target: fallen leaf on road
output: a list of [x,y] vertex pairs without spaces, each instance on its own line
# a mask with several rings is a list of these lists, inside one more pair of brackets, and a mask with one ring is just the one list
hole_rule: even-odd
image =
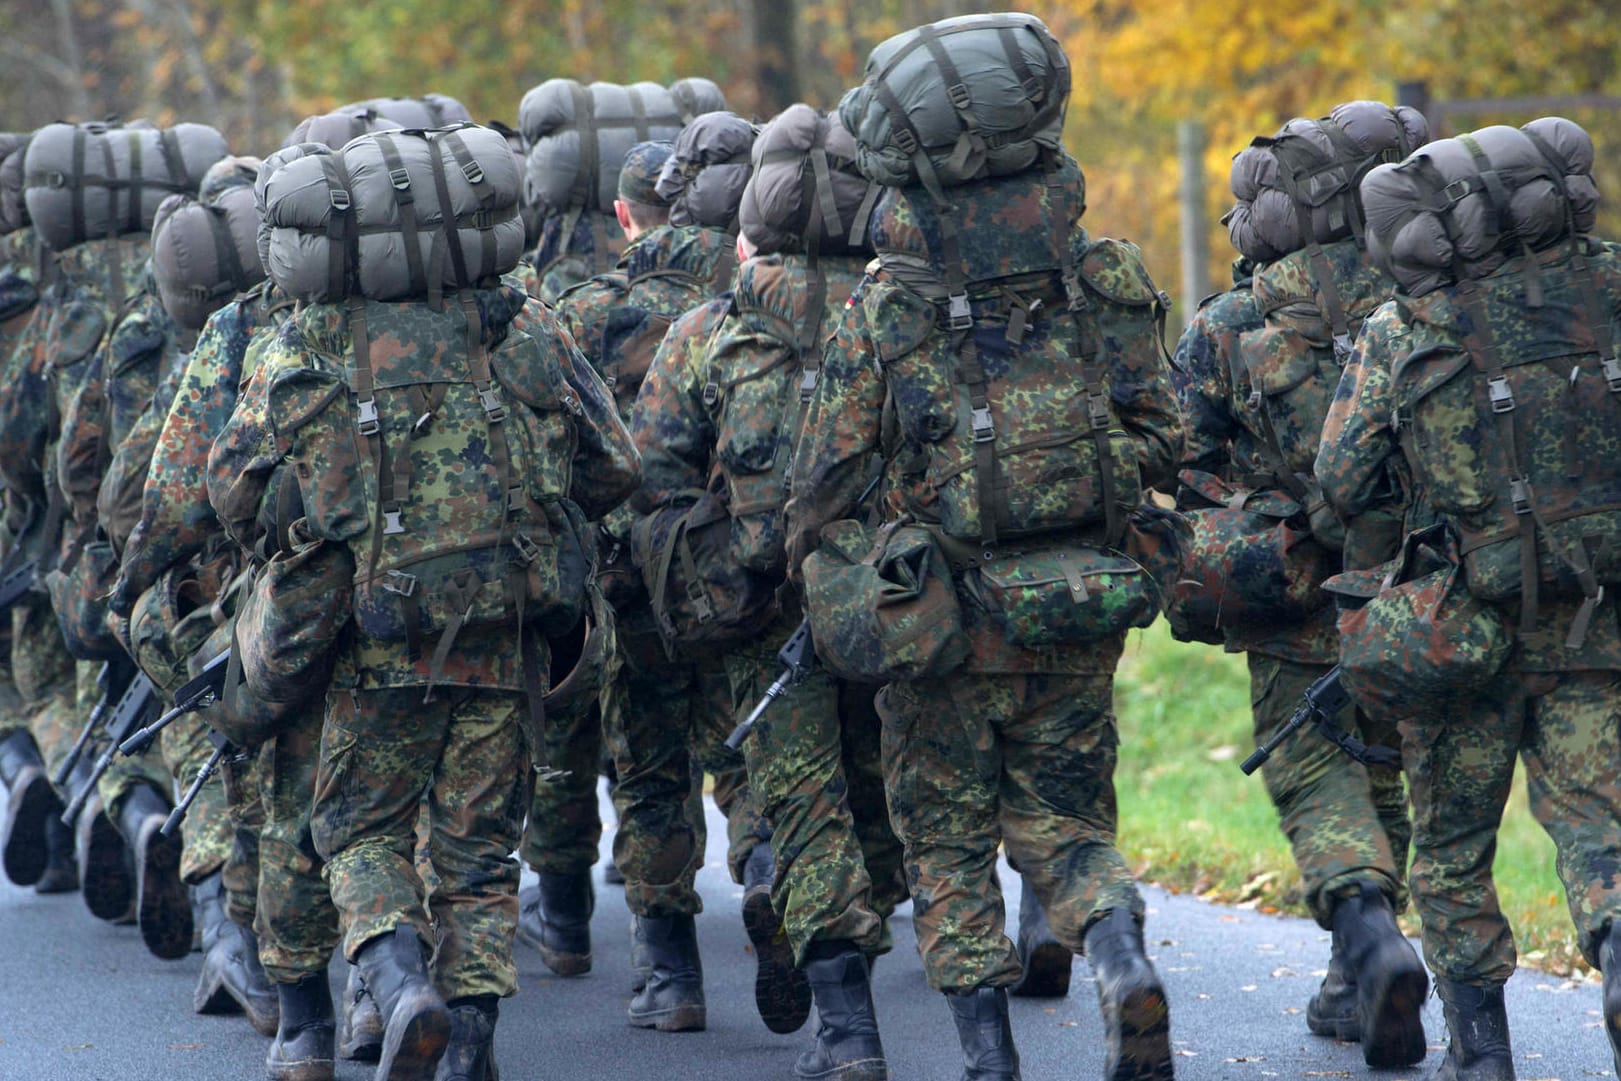
[[170,1051],[185,1051],[201,1049],[206,1046],[204,1043],[185,1043],[181,1044],[172,1044],[168,1045]]
[[1175,1055],[1185,1057],[1197,1057],[1199,1052],[1185,1049],[1179,1049],[1174,1052]]
[[73,1045],[65,1045],[64,1050],[79,1050],[90,1049],[95,1045],[88,1043],[83,1044]]
[[1246,985],[1239,988],[1240,992],[1253,992],[1258,989],[1257,985]]
[[1312,1071],[1304,1072],[1301,1077],[1348,1078],[1352,1077],[1351,1071],[1338,1070],[1336,1071]]

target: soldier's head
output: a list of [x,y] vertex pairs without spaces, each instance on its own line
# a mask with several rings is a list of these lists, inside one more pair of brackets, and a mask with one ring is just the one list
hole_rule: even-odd
[[672,150],[672,143],[665,141],[649,141],[636,144],[628,151],[619,175],[617,190],[618,196],[614,203],[616,217],[628,240],[633,241],[641,234],[668,222],[670,213],[670,201],[659,195],[656,189],[656,183],[665,162]]

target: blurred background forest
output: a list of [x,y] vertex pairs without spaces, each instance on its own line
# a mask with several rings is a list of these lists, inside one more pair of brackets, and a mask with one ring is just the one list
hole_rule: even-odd
[[[722,84],[735,111],[762,119],[797,99],[832,108],[845,88],[859,82],[870,46],[897,31],[949,15],[1003,6],[958,0],[178,0],[6,0],[0,7],[0,129],[27,129],[57,119],[118,115],[213,122],[240,152],[265,154],[301,117],[351,100],[439,91],[462,99],[477,118],[513,121],[524,90],[554,75],[623,82],[705,75]],[[1256,0],[1049,0],[1032,8],[1064,41],[1075,71],[1066,139],[1088,174],[1091,230],[1141,243],[1162,286],[1179,294],[1178,124],[1202,122],[1207,280],[1223,285],[1232,253],[1217,219],[1230,203],[1226,169],[1234,151],[1295,115],[1319,116],[1339,101],[1363,97],[1394,101],[1398,82],[1424,82],[1435,100],[1621,94],[1621,38],[1612,4],[1578,0],[1329,0],[1307,3]],[[1599,186],[1621,172],[1621,108],[1559,109],[1590,128],[1600,148]],[[1449,131],[1530,119],[1535,113],[1511,108],[1450,117]],[[1610,205],[1600,231],[1621,234],[1621,207]]]

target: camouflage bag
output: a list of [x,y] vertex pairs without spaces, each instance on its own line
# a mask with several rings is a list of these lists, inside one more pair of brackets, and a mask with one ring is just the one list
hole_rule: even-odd
[[1465,586],[1455,544],[1442,526],[1409,535],[1401,556],[1383,568],[1331,577],[1325,588],[1355,605],[1339,615],[1340,667],[1345,689],[1371,716],[1399,718],[1455,711],[1459,701],[1489,690],[1512,650],[1514,637],[1503,609],[1478,599]]
[[545,717],[567,730],[599,706],[602,691],[613,683],[620,664],[614,609],[595,580],[587,583],[587,606],[585,614],[573,630],[563,636],[550,639],[550,677],[543,701]]
[[168,569],[149,590],[139,595],[130,614],[131,657],[168,699],[191,677],[191,660],[220,625],[228,623],[225,592],[235,575],[234,558],[225,554],[198,565],[190,562]]
[[63,564],[45,575],[45,584],[68,652],[77,659],[93,661],[114,659],[125,651],[115,631],[106,598],[118,576],[119,562],[109,541],[94,538],[94,526],[78,539]]
[[818,661],[836,675],[846,679],[884,682],[942,675],[959,667],[968,657],[970,646],[950,569],[931,530],[898,519],[875,528],[855,520],[839,520],[823,528],[818,549],[804,559],[805,602]]
[[1180,638],[1222,643],[1224,628],[1264,627],[1302,622],[1330,602],[1320,587],[1339,568],[1335,555],[1315,538],[1304,508],[1284,491],[1240,489],[1209,473],[1185,469],[1179,476],[1192,537],[1173,592],[1171,618]]
[[244,683],[254,697],[269,703],[289,704],[308,700],[312,688],[325,688],[338,643],[348,627],[353,601],[355,562],[349,546],[305,538],[295,525],[291,549],[278,551],[254,573],[252,584],[238,601],[233,639],[233,664],[239,664]]
[[1123,554],[1087,547],[1058,547],[1029,552],[1000,553],[997,559],[981,563],[965,581],[965,588],[1002,627],[1009,643],[1026,648],[1041,648],[1107,637],[1152,623],[1160,611],[1160,594],[1143,567]]

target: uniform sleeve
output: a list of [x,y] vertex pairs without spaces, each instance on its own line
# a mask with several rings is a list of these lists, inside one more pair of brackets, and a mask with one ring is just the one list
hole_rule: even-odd
[[1341,376],[1325,425],[1314,469],[1326,499],[1342,520],[1348,521],[1390,501],[1387,464],[1400,451],[1393,423],[1394,411],[1390,380],[1392,365],[1402,353],[1408,334],[1393,301],[1382,306],[1365,322],[1352,355]]
[[796,573],[801,561],[817,546],[821,529],[828,523],[851,515],[870,477],[873,457],[879,453],[886,388],[876,365],[877,351],[862,303],[870,278],[857,287],[845,307],[838,326],[824,351],[821,371],[794,457],[787,510],[789,567]]
[[577,397],[581,408],[577,421],[579,439],[575,457],[570,496],[579,506],[588,519],[597,520],[628,498],[635,489],[640,477],[640,460],[629,433],[619,415],[611,392],[566,333],[560,330],[555,331],[560,348],[559,353],[566,381]]
[[1174,353],[1170,376],[1183,424],[1184,440],[1181,467],[1216,473],[1230,463],[1232,442],[1243,431],[1232,412],[1231,366],[1242,328],[1233,317],[1232,309],[1242,302],[1232,293],[1220,295],[1199,309],[1182,335]]
[[1184,453],[1182,424],[1168,373],[1157,320],[1149,308],[1126,308],[1111,301],[1103,301],[1105,334],[1113,361],[1109,373],[1111,399],[1123,428],[1134,437],[1143,486],[1169,488]]
[[205,477],[209,500],[225,530],[245,549],[252,549],[258,538],[257,512],[273,473],[284,459],[271,423],[269,390],[273,378],[286,364],[299,365],[290,352],[291,324],[286,324],[268,348],[208,453]]
[[712,418],[702,399],[708,348],[721,321],[714,305],[706,305],[684,315],[670,327],[658,349],[641,386],[631,416],[630,430],[643,461],[643,480],[632,502],[637,513],[649,513],[683,491],[706,486],[717,436]]

